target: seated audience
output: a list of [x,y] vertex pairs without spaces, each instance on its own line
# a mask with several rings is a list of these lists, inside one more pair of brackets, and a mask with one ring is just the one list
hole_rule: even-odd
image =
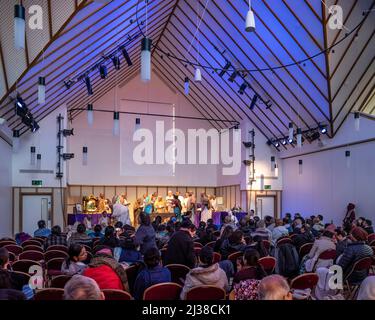
[[325,260],[318,261],[319,255],[325,251],[330,250],[336,250],[336,245],[334,241],[334,232],[326,229],[320,238],[315,240],[314,244],[309,253],[306,255],[305,266],[307,272],[311,272],[315,271],[319,267],[328,267],[333,264],[333,261],[329,261]]
[[321,215],[317,215],[313,221],[312,231],[315,236],[319,235],[319,233],[323,232],[325,228],[323,221],[323,216]]
[[336,257],[338,257],[342,254],[349,243],[351,243],[351,239],[348,237],[346,233],[342,228],[337,228],[336,231],[335,237],[336,239]]
[[373,234],[374,232],[374,230],[372,226],[372,221],[368,219],[365,219],[362,225],[363,229],[369,234]]
[[342,294],[342,290],[336,288],[332,288],[330,284],[330,282],[334,281],[335,273],[329,270],[328,268],[324,267],[319,267],[321,268],[317,268],[316,273],[318,275],[319,279],[314,291],[314,297],[318,300],[344,300],[344,296]]
[[274,218],[270,216],[266,216],[264,219],[265,225],[266,228],[272,233],[273,230],[275,226],[275,220]]
[[62,265],[61,270],[64,274],[72,276],[73,275],[77,274],[81,274],[87,266],[84,262],[87,258],[87,253],[85,247],[81,244],[75,243],[77,244],[72,244],[69,246],[68,253],[69,257],[66,259]]
[[309,243],[313,243],[315,240],[315,238],[311,231],[307,226],[303,225],[299,228],[294,228],[294,234],[297,235],[293,237],[292,240],[294,245],[296,246],[297,250],[299,250],[304,244]]
[[290,219],[286,217],[284,217],[282,221],[283,221],[284,228],[285,227],[288,231],[288,233],[292,233],[293,229],[292,228],[291,222],[290,224]]
[[251,229],[246,219],[247,218],[242,218],[239,223],[239,230],[241,230],[243,232],[244,236],[250,236],[252,231],[251,230]]
[[146,251],[144,258],[144,262],[146,266],[137,276],[134,286],[134,298],[138,300],[142,300],[144,291],[149,287],[156,284],[168,282],[171,282],[171,274],[168,268],[163,267],[160,263],[161,261],[159,250],[155,248],[151,248]]
[[46,227],[46,222],[44,220],[40,220],[39,222],[38,220],[38,228],[35,232],[34,230],[34,237],[47,237],[51,234],[51,230],[47,228]]
[[233,233],[233,229],[232,226],[229,225],[224,228],[221,229],[221,234],[219,238],[220,239],[217,239],[215,243],[214,250],[216,252],[220,252],[220,249],[224,241],[228,239],[232,234]]
[[191,289],[198,286],[205,285],[211,285],[216,286],[222,288],[227,291],[229,290],[228,280],[225,272],[220,268],[218,263],[213,264],[213,252],[212,248],[208,247],[204,247],[200,252],[199,259],[199,267],[193,269],[187,274],[184,285],[183,289],[180,296],[183,301],[186,297],[186,293]]
[[252,240],[250,244],[249,242],[248,248],[250,248],[254,249],[259,253],[260,257],[261,258],[265,257],[269,255],[269,252],[267,248],[266,248],[262,239],[260,236],[255,236],[255,237],[250,240]]
[[272,239],[275,244],[279,238],[286,236],[288,236],[289,232],[287,228],[284,225],[282,220],[280,219],[276,219],[275,224],[275,226],[272,231]]
[[223,242],[220,251],[223,260],[227,259],[230,254],[240,251],[240,252],[244,252],[246,247],[246,243],[243,236],[243,232],[241,230],[237,230],[233,232],[233,233],[230,237]]
[[215,231],[219,230],[218,229],[217,225],[215,225],[213,220],[212,218],[207,220],[207,224],[206,228],[211,228]]
[[236,230],[237,228],[237,226],[233,219],[232,219],[230,215],[226,215],[224,219],[224,223],[222,224],[221,229],[222,231],[225,227],[229,226],[232,227],[233,230]]
[[0,289],[0,300],[13,301],[26,300],[26,297],[24,293],[18,290],[10,289]]
[[375,276],[373,275],[365,278],[362,282],[359,289],[357,297],[357,300],[375,300]]
[[113,226],[107,226],[105,230],[104,237],[100,240],[100,244],[106,246],[113,248],[118,247],[120,246],[120,242],[118,237]]
[[120,255],[118,260],[120,263],[124,262],[130,265],[139,261],[142,261],[142,257],[141,253],[137,250],[136,249],[133,238],[129,237],[128,236],[121,244],[121,250]]
[[69,239],[68,241],[68,245],[80,243],[79,244],[91,245],[92,243],[92,238],[86,234],[86,226],[82,223],[77,226],[77,232],[73,233]]
[[155,236],[157,245],[158,248],[160,249],[169,242],[170,236],[167,228],[164,224],[160,224],[157,229],[156,232]]
[[156,233],[157,230],[159,225],[161,225],[162,221],[162,217],[160,216],[156,216],[153,222],[152,221],[152,226],[154,229]]
[[61,230],[60,226],[57,225],[53,227],[52,226],[51,233],[48,237],[45,242],[45,248],[46,250],[49,246],[56,245],[63,245],[67,246],[67,242],[66,237],[61,234]]
[[[359,227],[354,227],[351,232],[352,243],[348,243],[347,247],[344,250],[342,256],[338,259],[337,264],[343,268],[344,278],[352,268],[354,263],[359,260],[366,257],[370,257],[373,255],[373,251],[371,247],[366,244],[367,235],[366,231]],[[368,276],[368,270],[361,270],[359,271],[354,271],[351,275],[348,280],[351,283],[359,283],[363,280]]]
[[290,288],[288,283],[285,278],[279,275],[271,275],[262,279],[259,286],[258,294],[259,300],[292,300],[292,293],[290,292]]
[[125,270],[122,265],[117,262],[114,258],[110,248],[98,251],[86,269],[84,270],[83,275],[88,277],[94,279],[101,289],[113,289],[129,291],[127,276]]
[[213,233],[215,231],[211,228],[207,227],[203,232],[201,232],[199,239],[196,241],[198,242],[205,246],[207,243],[212,242],[216,240],[216,238]]
[[257,225],[257,227],[255,231],[250,235],[254,238],[255,236],[259,236],[264,240],[272,241],[272,232],[268,229],[266,227],[265,222],[264,220],[260,220]]
[[186,219],[181,224],[181,228],[173,234],[168,243],[167,252],[166,250],[164,261],[164,265],[171,264],[182,264],[192,268],[195,266],[195,258],[193,238],[194,238],[196,232],[196,228],[190,220]]
[[150,217],[150,215],[142,213],[141,213],[139,217],[140,225],[135,234],[134,242],[136,246],[140,246],[140,251],[143,255],[148,249],[153,248],[157,248],[155,236],[156,234],[154,229],[151,224]]
[[96,224],[98,225],[95,225],[93,231],[92,230],[89,234],[88,233],[89,237],[94,238],[98,238],[102,239],[104,235],[103,236],[102,230],[102,226],[100,224]]
[[74,275],[72,279],[67,282],[64,288],[64,300],[104,300],[105,298],[103,293],[100,289],[97,283],[91,278],[80,275]]
[[245,251],[244,255],[240,261],[237,265],[237,272],[234,276],[233,283],[238,283],[245,280],[249,279],[253,279],[260,280],[267,275],[264,269],[259,263],[260,256],[258,251],[250,248]]

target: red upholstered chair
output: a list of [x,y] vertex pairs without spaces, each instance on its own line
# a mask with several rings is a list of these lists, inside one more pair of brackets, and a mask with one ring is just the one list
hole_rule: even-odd
[[271,275],[274,271],[276,264],[276,260],[274,257],[268,256],[259,259],[259,264],[261,265],[268,275]]
[[38,251],[34,251],[30,250],[31,251],[25,251],[20,254],[19,257],[20,260],[30,260],[34,261],[39,262],[44,260],[44,254]]
[[63,289],[68,281],[73,277],[66,275],[60,275],[52,278],[50,285],[51,288],[59,288]]
[[11,263],[15,261],[16,260],[16,256],[11,252],[8,252],[9,256],[9,260]]
[[292,240],[298,235],[296,234],[291,234],[290,237]]
[[345,291],[345,288],[348,293],[347,299],[352,300],[359,288],[360,284],[361,283],[351,283],[349,280],[351,275],[356,271],[367,271],[368,274],[373,262],[372,257],[366,257],[359,260],[354,263],[351,270],[345,275],[344,282],[345,286],[344,289]]
[[267,240],[263,240],[264,247],[268,250],[266,251],[269,251],[271,247],[271,242]]
[[206,246],[211,247],[213,250],[216,243],[216,241],[212,241],[208,243],[207,242]]
[[44,243],[47,238],[48,237],[34,237],[28,240],[32,240],[37,241],[41,244],[39,245],[44,245]]
[[319,278],[317,274],[315,273],[307,273],[300,275],[292,279],[290,286],[291,289],[295,289],[302,290],[309,289],[313,290],[313,288],[317,285]]
[[200,262],[199,261],[200,251],[201,253],[202,248],[198,247],[194,247],[194,251],[196,258],[196,263]]
[[367,238],[367,242],[369,243],[373,243],[371,242],[375,241],[375,233],[371,233],[373,234],[369,234]]
[[241,258],[244,255],[243,252],[236,252],[231,254],[230,254],[227,259],[231,261],[234,267],[235,272],[237,272],[237,259]]
[[214,252],[213,253],[213,263],[219,263],[217,262],[221,261],[222,257],[220,253]]
[[7,244],[9,245],[5,245],[4,248],[5,248],[10,252],[11,252],[16,256],[17,256],[22,253],[23,250],[22,247],[14,244]]
[[288,243],[292,244],[292,240],[288,237],[283,237],[279,239],[278,240],[276,244],[277,246],[282,245]]
[[44,253],[44,251],[42,247],[40,246],[33,245],[29,245],[24,247],[23,248],[23,252],[30,251],[37,251],[43,253]]
[[201,286],[195,287],[189,290],[186,294],[186,300],[196,300],[194,301],[203,300],[225,300],[226,296],[226,293],[224,289],[215,286],[207,285],[203,285]]
[[132,297],[128,292],[120,290],[108,289],[103,289],[102,292],[104,293],[105,299],[106,300],[113,300],[111,301],[118,300],[132,300]]
[[62,251],[67,253],[68,251],[68,247],[63,245],[52,245],[48,247],[46,251],[50,251],[55,250]]
[[12,265],[12,269],[15,271],[24,272],[22,273],[32,274],[29,272],[30,268],[31,267],[38,266],[42,269],[42,265],[38,262],[31,260],[16,260]]
[[299,255],[301,259],[307,254],[310,252],[312,247],[313,247],[313,243],[307,243],[303,245],[302,245],[299,250]]
[[127,275],[130,294],[133,294],[133,291],[136,278],[140,269],[141,264],[133,264],[125,270]]
[[194,248],[197,248],[195,247],[199,248],[203,248],[203,245],[202,244],[198,242],[194,242]]
[[66,252],[58,250],[53,250],[49,251],[46,251],[44,255],[46,263],[52,259],[58,258],[62,258],[66,259],[68,256],[68,254]]
[[375,240],[371,240],[373,241],[369,242],[369,244],[371,247],[375,246]]
[[46,262],[46,264],[47,276],[50,278],[54,276],[60,275],[62,274],[61,269],[61,267],[65,259],[63,258],[55,258]]
[[334,260],[336,257],[336,250],[330,249],[331,250],[326,250],[321,253],[318,258],[319,261],[319,259],[322,260],[332,260],[330,259]]
[[178,264],[170,264],[165,266],[167,268],[168,268],[171,273],[171,279],[173,283],[177,283],[178,284],[183,285],[187,274],[189,273],[190,269],[190,268],[184,265]]
[[37,246],[41,247],[41,245],[40,241],[31,239],[27,239],[29,240],[24,240],[26,241],[22,242],[21,246],[24,247],[31,245]]
[[36,291],[36,293],[34,297],[35,300],[42,301],[62,300],[63,300],[64,290],[60,288],[47,288],[49,289],[44,289]]
[[145,290],[143,296],[143,300],[179,300],[180,294],[182,290],[182,286],[176,283],[160,283],[162,284],[157,284],[150,287]]
[[8,245],[15,245],[17,244],[15,240],[0,240],[0,248],[5,246]]
[[22,284],[24,284],[24,285],[28,284],[31,277],[31,275],[27,273],[19,271],[11,271],[15,274],[17,274],[17,276],[21,279]]

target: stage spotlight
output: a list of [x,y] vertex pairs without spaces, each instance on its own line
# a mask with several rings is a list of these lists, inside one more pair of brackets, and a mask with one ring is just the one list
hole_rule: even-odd
[[239,94],[243,95],[245,90],[246,90],[247,86],[248,86],[246,82],[244,82],[240,87],[238,91]]
[[121,46],[121,50],[124,57],[128,65],[128,66],[132,66],[132,62],[128,53],[124,45],[122,48]]
[[274,145],[277,149],[280,145],[279,141],[275,140],[274,143]]
[[39,131],[40,126],[38,124],[35,120],[33,120],[31,126],[31,132],[33,132],[33,133],[37,131],[38,129]]
[[63,161],[64,160],[69,160],[73,158],[74,158],[74,153],[66,153],[62,154]]
[[250,107],[249,105],[250,110],[253,110],[255,106],[258,99],[258,98],[257,94],[254,94],[254,95],[251,102]]
[[224,75],[228,70],[231,66],[231,63],[228,61],[227,61],[224,67],[219,74],[220,77],[223,77]]
[[310,142],[314,141],[320,138],[320,134],[319,131],[314,131],[316,132],[311,133],[309,137]]
[[114,56],[113,58],[112,56],[112,61],[116,70],[120,70],[120,60],[118,56]]
[[320,133],[325,134],[327,133],[327,127],[324,125],[319,124],[319,129]]
[[93,93],[90,77],[87,75],[86,74],[84,81],[86,85],[87,89],[87,92],[89,96],[94,94]]
[[15,102],[16,110],[16,114],[20,116],[24,116],[27,112],[28,110],[26,105],[22,98],[18,95],[17,96]]
[[99,67],[99,69],[100,75],[102,79],[106,79],[108,75],[108,72],[107,67],[103,64],[102,63]]
[[284,147],[287,143],[287,139],[285,138],[283,138],[281,142],[283,146],[284,144]]
[[74,128],[72,129],[66,129],[62,130],[63,136],[65,137],[69,136],[73,136],[74,134]]
[[228,80],[228,81],[233,83],[238,74],[236,70],[230,75],[230,76]]

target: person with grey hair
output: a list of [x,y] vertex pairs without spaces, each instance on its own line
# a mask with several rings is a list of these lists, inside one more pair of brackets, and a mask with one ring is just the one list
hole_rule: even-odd
[[259,286],[258,293],[259,300],[291,300],[293,299],[291,291],[289,286],[285,278],[279,275],[271,275],[262,279]]
[[97,284],[93,279],[84,276],[78,275],[74,275],[72,279],[67,282],[64,288],[64,300],[105,300],[104,295]]
[[255,238],[253,237],[257,236],[261,237],[262,240],[266,240],[271,241],[272,239],[272,232],[267,228],[264,220],[260,220],[257,224],[257,228],[256,228],[255,232],[251,233],[252,238]]

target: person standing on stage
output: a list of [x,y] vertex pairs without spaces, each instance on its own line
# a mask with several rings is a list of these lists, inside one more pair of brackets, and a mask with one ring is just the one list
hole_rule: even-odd
[[129,214],[129,210],[128,205],[124,205],[125,201],[126,200],[122,197],[124,196],[119,196],[116,202],[113,206],[113,212],[112,217],[117,219],[117,221],[119,221],[123,223],[123,225],[127,225],[131,226],[131,223]]
[[183,215],[187,215],[186,214],[188,211],[189,197],[189,193],[187,192],[186,191],[185,196],[181,202],[182,210],[181,210]]
[[201,221],[202,221],[206,223],[208,219],[210,219],[212,218],[212,214],[209,208],[209,199],[206,194],[207,193],[201,193],[201,204],[202,208],[201,215]]
[[152,197],[146,194],[142,197],[144,197],[144,209],[143,209],[146,214],[150,215],[152,212],[153,208]]
[[218,208],[217,209],[217,205],[216,196],[214,195],[210,195],[209,197],[209,201],[210,207],[212,211],[212,212],[216,212]]
[[172,205],[173,207],[173,211],[176,217],[177,221],[182,221],[181,210],[182,206],[177,194],[175,194],[174,197]]
[[166,201],[167,211],[168,213],[172,213],[173,211],[173,201],[174,199],[173,194],[171,190],[169,190],[167,195],[166,197]]
[[161,196],[158,196],[158,197],[154,204],[154,211],[159,214],[165,212],[166,203],[165,202]]

